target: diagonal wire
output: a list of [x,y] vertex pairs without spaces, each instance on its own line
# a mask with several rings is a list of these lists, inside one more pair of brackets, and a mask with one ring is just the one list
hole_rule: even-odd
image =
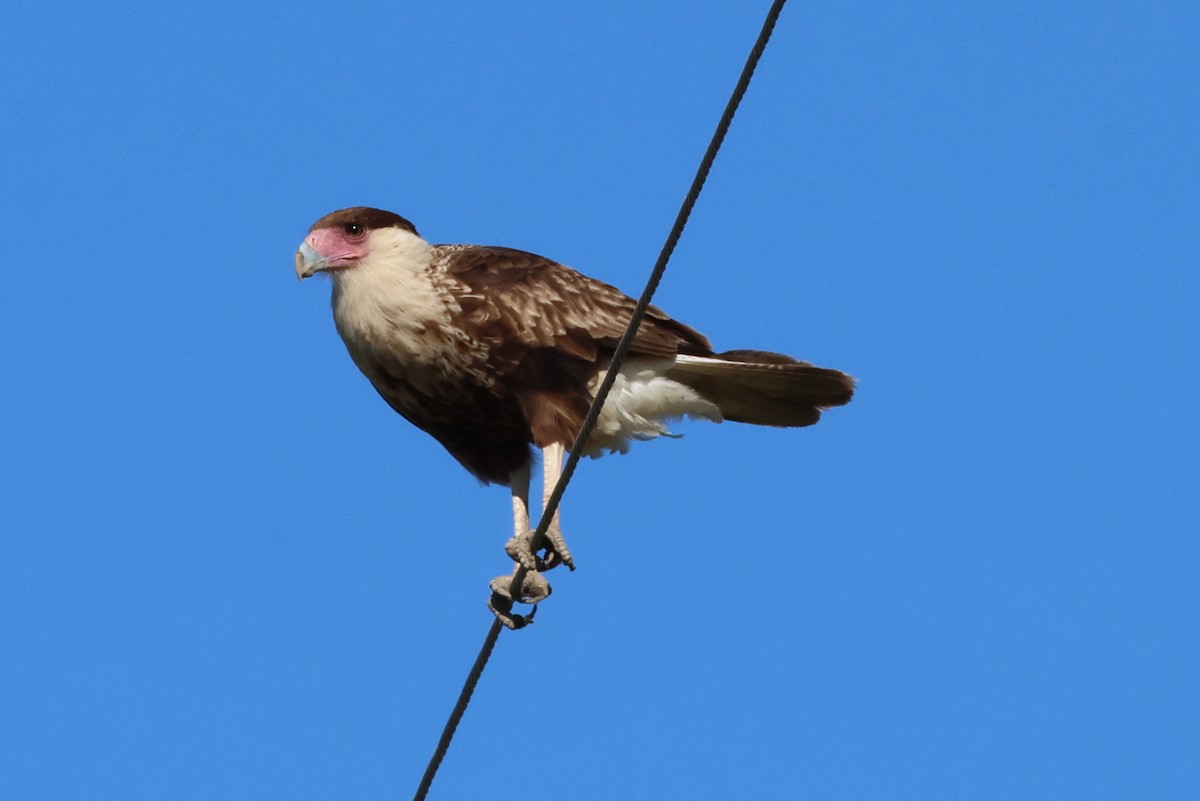
[[688,192],[631,317],[629,325],[616,347],[604,378],[598,389],[555,487],[547,500],[533,538],[534,545],[542,540],[582,455],[584,446],[594,429],[603,404],[613,385],[632,342],[635,337],[674,250],[706,181],[713,163],[770,37],[786,0],[774,0],[754,46],[749,55]]
[[[583,447],[594,429],[601,409],[642,321],[709,174],[714,161],[771,35],[786,0],[774,0],[765,21],[745,64],[670,232],[632,314],[628,327],[615,349],[604,379],[598,389],[558,480],[545,506],[532,540],[534,544],[542,541],[582,455]],[[438,769],[497,641],[502,625],[497,618],[492,624],[415,794],[414,801],[424,801]]]
[[439,767],[449,747],[452,738],[492,652],[502,628],[499,619],[495,619],[492,624],[464,685],[454,709],[444,728],[434,753],[425,771],[413,800],[422,801],[426,796]]

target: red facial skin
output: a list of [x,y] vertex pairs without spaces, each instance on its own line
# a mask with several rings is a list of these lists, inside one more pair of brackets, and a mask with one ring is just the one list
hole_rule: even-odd
[[339,227],[317,229],[309,234],[305,241],[325,262],[324,270],[344,269],[353,266],[367,254],[367,237],[365,231],[355,235]]

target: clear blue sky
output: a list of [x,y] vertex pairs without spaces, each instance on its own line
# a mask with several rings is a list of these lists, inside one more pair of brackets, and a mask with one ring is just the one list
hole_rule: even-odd
[[[822,4],[793,1],[787,9],[657,300],[722,347],[775,348],[858,376],[858,398],[807,431],[683,424],[684,437],[583,466],[565,501],[564,521],[581,570],[553,575],[555,592],[532,629],[504,636],[439,777],[432,798],[1194,799],[1200,796],[1200,534],[1197,399],[1200,388],[1200,13],[1194,3],[977,2]],[[349,361],[329,319],[327,283],[295,283],[291,254],[313,219],[341,205],[374,204],[405,214],[432,241],[507,245],[537,251],[638,293],[769,3],[341,3],[90,4],[16,1],[0,31],[0,214],[6,263],[0,425],[0,797],[8,799],[386,799],[410,797],[488,622],[486,580],[506,570],[507,492],[481,488],[435,444],[388,410]]]

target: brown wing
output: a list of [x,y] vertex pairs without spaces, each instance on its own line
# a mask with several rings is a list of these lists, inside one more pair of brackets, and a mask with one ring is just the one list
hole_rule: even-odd
[[[507,248],[482,246],[438,245],[434,255],[457,285],[453,291],[464,313],[463,324],[481,341],[500,350],[550,348],[564,355],[592,363],[611,352],[626,329],[636,302],[614,287],[538,255]],[[651,306],[630,349],[634,355],[671,357],[678,353],[707,356],[713,352],[705,336]]]

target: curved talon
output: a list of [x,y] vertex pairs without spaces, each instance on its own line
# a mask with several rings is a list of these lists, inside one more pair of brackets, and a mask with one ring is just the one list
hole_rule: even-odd
[[566,565],[570,571],[576,570],[573,558],[558,525],[552,525],[546,533],[548,544],[544,547],[547,553],[546,562],[549,566],[544,570],[556,566],[561,563]]
[[533,622],[533,611],[527,616],[512,612],[512,601],[497,594],[493,593],[488,602],[488,607],[503,626],[511,630],[520,629]]
[[[532,622],[537,609],[537,603],[550,596],[552,590],[545,578],[535,571],[529,571],[518,568],[513,574],[497,576],[490,582],[491,594],[487,606],[505,627],[512,629],[519,629]],[[533,605],[533,610],[527,615],[516,614],[511,610],[516,602]]]

